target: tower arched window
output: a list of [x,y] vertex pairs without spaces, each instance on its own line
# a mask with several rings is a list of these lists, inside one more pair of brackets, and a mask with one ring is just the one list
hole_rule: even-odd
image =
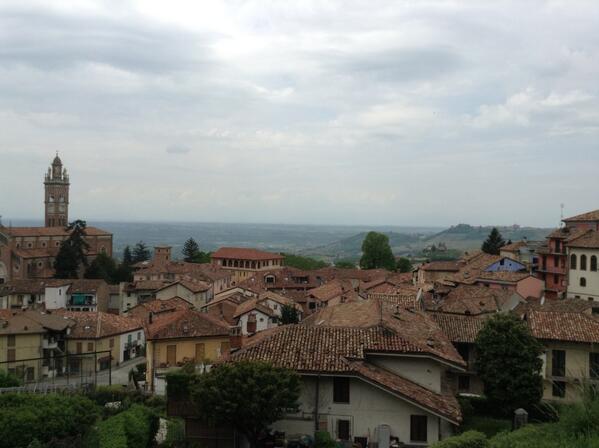
[[597,271],[597,256],[593,255],[590,258],[590,270],[593,271]]
[[584,254],[580,256],[580,270],[586,270],[587,268],[587,258]]
[[572,254],[570,258],[570,269],[576,270],[577,268],[577,256],[574,254]]
[[580,280],[580,286],[582,287],[586,287],[586,279],[585,277],[581,277]]

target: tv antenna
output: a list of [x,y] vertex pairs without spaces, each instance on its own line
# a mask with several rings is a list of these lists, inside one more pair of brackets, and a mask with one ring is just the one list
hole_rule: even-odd
[[560,227],[563,226],[564,212],[564,203],[561,203],[560,206]]

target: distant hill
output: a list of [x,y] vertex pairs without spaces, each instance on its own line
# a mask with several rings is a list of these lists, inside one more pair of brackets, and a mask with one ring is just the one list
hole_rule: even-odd
[[[487,237],[494,226],[473,226],[466,224],[459,224],[427,238],[425,243],[428,245],[444,243],[449,248],[464,250],[468,250],[479,249],[482,243]],[[542,228],[511,226],[497,226],[498,229],[505,241],[511,240],[516,242],[525,238],[532,241],[535,240],[539,241],[543,240],[553,229]]]
[[[330,261],[337,258],[342,259],[358,259],[361,255],[361,245],[368,232],[362,232],[355,235],[321,246],[299,251],[302,255],[322,258]],[[424,242],[428,235],[424,234],[409,234],[393,232],[382,232],[388,236],[392,250],[396,254],[408,253],[424,247]]]
[[[391,247],[395,255],[418,255],[428,246],[444,244],[450,250],[453,256],[458,251],[478,250],[494,226],[473,226],[466,224],[458,224],[435,234],[417,233],[412,234],[393,232],[382,232],[389,236]],[[302,250],[298,253],[304,255],[319,258],[329,261],[339,258],[357,260],[361,255],[361,244],[367,232],[362,232],[355,235],[338,240],[324,245]],[[508,240],[517,241],[526,238],[530,240],[544,240],[545,236],[550,233],[552,229],[535,228],[533,227],[504,226],[497,227],[507,243]]]

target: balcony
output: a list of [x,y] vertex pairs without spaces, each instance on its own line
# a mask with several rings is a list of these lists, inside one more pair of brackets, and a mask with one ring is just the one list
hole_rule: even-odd
[[56,338],[44,338],[42,341],[42,348],[45,349],[49,349],[53,350],[58,348],[58,342]]
[[68,307],[88,307],[97,305],[97,301],[95,295],[78,294],[74,294],[69,297],[68,303]]
[[537,272],[539,272],[551,274],[566,275],[566,268],[562,267],[548,266],[540,266],[537,270]]

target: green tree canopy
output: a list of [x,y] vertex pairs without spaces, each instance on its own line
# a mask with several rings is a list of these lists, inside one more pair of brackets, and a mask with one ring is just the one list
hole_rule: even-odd
[[404,273],[411,272],[413,269],[412,263],[411,263],[410,259],[409,259],[405,257],[400,257],[397,261],[397,269],[399,272]]
[[362,256],[360,260],[360,267],[363,269],[377,269],[382,268],[392,271],[396,271],[396,263],[389,243],[389,239],[387,235],[378,232],[370,231],[366,236],[362,244]]
[[134,263],[133,259],[133,255],[132,255],[130,246],[126,245],[124,249],[123,254],[122,264],[129,266],[133,264]]
[[115,283],[116,281],[117,264],[113,258],[104,253],[99,253],[85,271],[84,277],[90,279],[104,279],[108,283]]
[[351,269],[356,268],[356,264],[353,262],[354,261],[341,259],[334,262],[336,263],[334,264],[336,268],[345,269]]
[[288,324],[295,324],[299,322],[299,315],[298,311],[294,306],[288,305],[283,305],[281,312],[281,322],[283,325]]
[[287,266],[293,267],[304,270],[314,270],[323,268],[329,266],[326,262],[314,258],[298,255],[292,254],[288,254],[284,253],[285,258],[284,263]]
[[259,436],[274,422],[281,419],[287,409],[297,408],[300,389],[300,377],[293,371],[275,367],[267,363],[246,361],[222,364],[212,368],[208,373],[199,376],[198,380],[191,387],[191,397],[200,418],[210,424],[233,426],[248,439],[252,448],[257,446]]
[[504,246],[505,242],[503,238],[498,229],[494,227],[491,231],[487,238],[483,243],[481,248],[483,252],[494,255],[499,255],[500,251],[500,248]]
[[132,253],[132,262],[135,263],[149,260],[151,256],[150,250],[148,249],[146,245],[143,241],[139,241],[134,247]]
[[476,348],[477,352],[476,367],[478,373],[484,384],[485,394],[490,402],[499,410],[508,415],[514,410],[521,407],[526,409],[537,404],[542,396],[542,378],[540,374],[542,366],[542,346],[530,333],[525,323],[512,314],[497,314],[488,320],[476,338]]
[[69,232],[69,236],[61,243],[59,251],[54,262],[55,278],[71,278],[69,279],[79,278],[81,267],[87,267],[88,262],[86,257],[89,246],[85,239],[86,233],[86,222],[82,220],[75,220],[66,227],[67,232]]
[[200,252],[200,249],[198,244],[193,238],[189,238],[184,244],[182,251],[184,258],[185,262],[192,262],[196,259]]

